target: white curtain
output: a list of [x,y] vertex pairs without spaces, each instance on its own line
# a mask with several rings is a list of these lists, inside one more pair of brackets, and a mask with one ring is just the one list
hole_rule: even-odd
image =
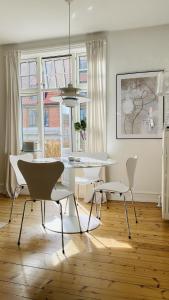
[[6,165],[6,191],[9,196],[11,196],[13,192],[15,184],[15,178],[10,166],[9,161],[9,154],[14,154],[15,155],[19,153],[19,125],[18,127],[19,121],[19,87],[18,82],[19,66],[19,62],[20,52],[16,50],[8,50],[5,54],[5,66],[6,100],[6,120],[5,143]]
[[93,100],[87,104],[87,136],[86,147],[88,152],[101,152],[106,151],[106,40],[94,40],[86,42],[86,47],[88,63],[88,96]]
[[[90,153],[101,152],[106,152],[106,90],[106,40],[94,40],[86,42],[86,47],[88,63],[88,96],[91,100],[91,102],[87,103],[87,130],[86,151]],[[86,185],[86,192],[83,188],[83,195],[85,202],[89,202],[91,200],[93,193],[93,189],[92,185]],[[102,172],[101,176],[105,181],[105,168],[102,168]],[[100,195],[97,195],[97,201],[100,202]],[[105,194],[104,199],[105,201]]]

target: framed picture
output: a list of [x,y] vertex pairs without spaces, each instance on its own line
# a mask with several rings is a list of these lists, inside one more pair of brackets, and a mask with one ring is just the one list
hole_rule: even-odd
[[148,71],[146,72],[128,73],[116,75],[116,137],[119,139],[134,139],[138,138],[149,139],[162,138],[162,133],[164,118],[164,101],[162,96],[157,96],[156,94],[158,74],[162,71]]

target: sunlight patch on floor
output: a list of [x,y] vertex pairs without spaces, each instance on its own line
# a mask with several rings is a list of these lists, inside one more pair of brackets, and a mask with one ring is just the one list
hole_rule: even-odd
[[71,240],[65,245],[65,255],[63,255],[62,250],[63,249],[60,249],[56,252],[58,253],[53,253],[51,257],[53,267],[54,266],[55,266],[59,264],[68,258],[77,254],[80,252],[78,248],[75,243]]
[[94,237],[96,236],[90,235],[89,236],[89,237],[91,241],[96,248],[108,248],[106,247],[113,248],[119,248],[132,249],[132,246],[127,242],[118,241],[118,240],[111,238],[107,238],[100,236]]

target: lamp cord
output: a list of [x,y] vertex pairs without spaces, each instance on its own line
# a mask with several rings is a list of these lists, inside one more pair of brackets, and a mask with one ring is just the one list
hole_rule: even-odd
[[69,37],[68,41],[69,45],[69,83],[71,83],[71,70],[70,55],[70,4],[71,0],[68,1],[69,9]]

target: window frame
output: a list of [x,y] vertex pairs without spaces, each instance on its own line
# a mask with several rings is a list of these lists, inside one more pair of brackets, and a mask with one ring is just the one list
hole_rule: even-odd
[[[58,90],[55,88],[45,89],[43,85],[43,75],[44,77],[43,71],[42,60],[50,58],[48,53],[36,55],[33,56],[28,54],[26,57],[22,56],[20,63],[31,61],[36,61],[37,65],[37,88],[21,89],[20,80],[19,81],[19,92],[20,98],[26,96],[32,96],[37,95],[37,123],[39,138],[38,143],[39,141],[41,152],[42,150],[42,156],[44,156],[45,150],[45,135],[44,112],[45,114],[43,99],[43,92],[50,92]],[[72,81],[73,85],[78,87],[83,90],[85,86],[78,82],[79,74],[79,70],[77,60],[80,56],[86,56],[85,51],[79,51],[71,54],[72,60]],[[74,152],[75,149],[77,144],[75,140],[78,138],[73,138],[74,134],[74,128],[73,123],[80,120],[80,105],[76,105],[78,106],[71,112],[71,140],[72,144],[71,147]],[[23,141],[24,139],[23,134],[23,105],[20,99],[21,118],[20,131],[21,132],[20,139],[20,147],[22,150]],[[62,129],[63,131],[62,116],[62,105],[60,104],[60,126],[61,138],[60,142],[61,144],[61,148],[63,148]],[[53,58],[59,57],[63,57],[63,56],[67,57],[70,55],[66,54],[54,53]],[[21,68],[20,66],[19,71],[19,77],[21,77]]]

